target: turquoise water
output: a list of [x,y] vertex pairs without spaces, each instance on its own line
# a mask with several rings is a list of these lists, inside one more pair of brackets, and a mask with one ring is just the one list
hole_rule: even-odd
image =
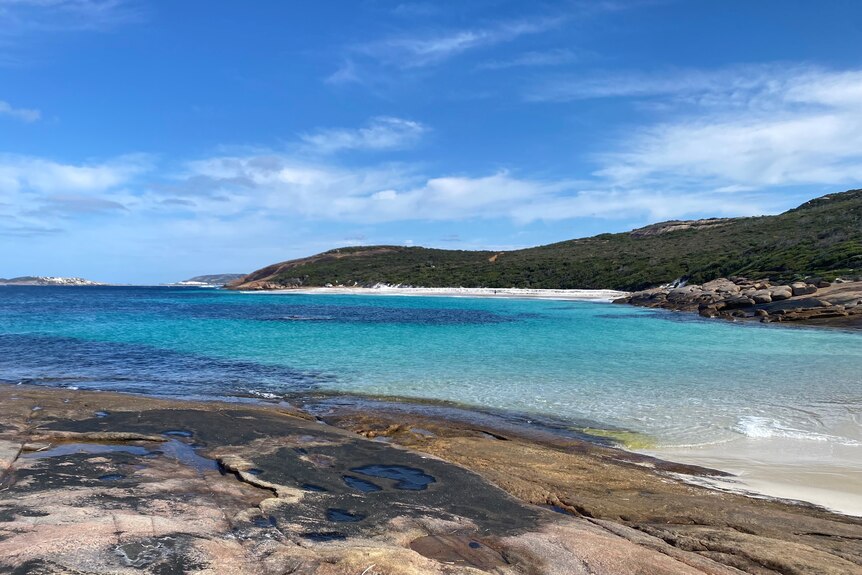
[[337,295],[251,294],[188,288],[0,288],[0,380],[185,396],[278,395],[320,391],[450,400],[468,405],[558,418],[579,425],[615,426],[648,434],[661,445],[709,444],[744,436],[753,438],[783,436],[809,441],[862,444],[862,333],[732,324],[676,314],[598,303],[535,300]]

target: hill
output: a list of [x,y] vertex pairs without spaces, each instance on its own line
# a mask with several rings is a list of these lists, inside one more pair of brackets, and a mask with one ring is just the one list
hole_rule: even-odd
[[790,280],[807,277],[857,277],[862,275],[862,189],[823,196],[779,215],[663,222],[624,233],[604,234],[525,249],[501,252],[444,250],[418,247],[382,246],[340,248],[306,258],[283,262],[255,271],[231,286],[235,289],[265,289],[302,286],[396,284],[429,287],[512,287],[558,289],[610,289],[637,290],[683,278],[700,283],[720,277],[741,276],[778,280]]

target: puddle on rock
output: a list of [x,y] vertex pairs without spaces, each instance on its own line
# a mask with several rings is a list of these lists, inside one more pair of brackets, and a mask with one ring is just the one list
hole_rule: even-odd
[[397,489],[408,490],[425,490],[431,483],[435,483],[436,479],[420,469],[397,465],[370,465],[366,466],[353,468],[350,471],[373,477],[383,478],[393,480],[397,483],[393,486]]
[[383,489],[374,483],[363,479],[345,475],[343,478],[344,483],[350,487],[364,493],[368,493],[380,491]]
[[126,453],[148,459],[163,456],[169,457],[202,473],[208,471],[220,471],[218,463],[214,460],[200,456],[192,446],[177,440],[173,439],[160,444],[157,449],[150,449],[139,445],[117,444],[83,443],[64,443],[52,448],[23,454],[21,458],[37,460],[49,458],[83,454],[91,455],[115,453]]
[[27,459],[40,459],[79,454],[97,454],[121,452],[129,453],[133,455],[146,456],[151,453],[148,449],[140,446],[130,445],[105,444],[89,443],[65,443],[49,449],[27,453],[21,456]]
[[299,486],[304,490],[314,492],[327,492],[327,490],[323,487],[312,484],[306,483]]
[[159,449],[167,456],[177,460],[180,463],[191,467],[200,473],[208,471],[221,471],[217,461],[201,456],[197,452],[192,446],[177,440],[168,440]]
[[99,480],[108,482],[117,481],[125,479],[125,476],[121,474],[106,474],[98,477]]
[[191,431],[185,430],[167,430],[162,432],[163,435],[178,437],[190,438],[194,435]]
[[302,537],[317,542],[325,542],[343,540],[347,538],[345,534],[337,532],[307,532],[302,534]]
[[326,519],[333,522],[358,522],[364,519],[367,516],[360,514],[355,514],[343,509],[333,508],[329,508],[326,512]]

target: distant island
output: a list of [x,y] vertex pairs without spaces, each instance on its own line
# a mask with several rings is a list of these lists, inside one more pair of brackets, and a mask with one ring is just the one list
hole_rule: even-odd
[[76,277],[33,276],[22,276],[8,279],[0,278],[0,286],[97,286],[107,285],[107,284]]
[[677,282],[702,284],[723,277],[745,277],[784,283],[809,279],[862,279],[862,189],[825,195],[779,215],[662,222],[624,233],[606,234],[513,251],[465,251],[396,246],[343,247],[309,257],[282,262],[258,270],[233,283],[230,288],[246,290],[326,286],[373,286],[379,284],[424,287],[459,287],[554,289],[609,289],[635,291]]

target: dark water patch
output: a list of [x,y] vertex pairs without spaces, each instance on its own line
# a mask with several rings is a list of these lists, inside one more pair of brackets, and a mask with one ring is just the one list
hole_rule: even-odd
[[317,542],[328,542],[333,541],[344,540],[348,537],[343,533],[331,531],[317,531],[313,532],[307,532],[302,534],[302,537],[309,540]]
[[640,313],[617,313],[613,314],[597,314],[590,317],[601,319],[610,319],[614,320],[623,319],[650,319],[650,316],[648,314]]
[[337,522],[348,522],[350,523],[362,521],[367,516],[360,514],[352,513],[346,510],[337,508],[329,508],[326,512],[326,517],[328,521]]
[[176,437],[180,437],[189,438],[193,437],[193,432],[186,430],[167,430],[160,432],[164,435],[167,435]]
[[180,396],[218,396],[233,395],[253,384],[255,388],[297,392],[335,381],[336,376],[324,372],[299,370],[284,366],[262,364],[247,360],[231,360],[175,351],[141,344],[89,341],[69,337],[28,334],[0,334],[0,356],[6,360],[0,363],[0,381],[46,386]]
[[94,413],[95,417],[100,418],[105,418],[109,416],[109,413],[104,411],[98,411]]
[[418,491],[425,490],[431,484],[437,482],[434,477],[426,473],[421,469],[397,465],[369,465],[367,466],[352,468],[351,471],[365,475],[393,480],[397,483],[393,486],[397,489]]
[[475,541],[470,541],[468,544],[469,547],[473,549],[478,549],[482,547],[483,546],[479,543]]
[[125,479],[125,475],[114,473],[109,474],[105,474],[98,477],[98,480],[108,482],[121,481],[119,480]]
[[258,476],[264,473],[265,472],[261,469],[257,468],[252,468],[244,471],[254,476]]
[[300,486],[304,491],[317,492],[327,492],[327,489],[318,485],[308,483],[304,483]]
[[556,513],[562,514],[565,515],[571,515],[570,512],[563,508],[556,505],[545,505],[541,507],[544,507]]
[[365,493],[377,492],[382,490],[382,488],[374,483],[366,480],[346,475],[343,478],[344,483],[351,488],[359,491]]
[[274,300],[270,297],[264,300],[260,298],[229,302],[214,302],[210,305],[189,307],[186,312],[189,316],[200,319],[236,320],[275,322],[307,322],[311,323],[330,322],[349,324],[387,324],[440,325],[474,325],[503,323],[516,321],[532,314],[505,315],[485,310],[442,307],[417,307],[406,305],[395,306],[391,300],[380,306],[377,302],[366,302],[362,305],[338,303],[316,304]]

